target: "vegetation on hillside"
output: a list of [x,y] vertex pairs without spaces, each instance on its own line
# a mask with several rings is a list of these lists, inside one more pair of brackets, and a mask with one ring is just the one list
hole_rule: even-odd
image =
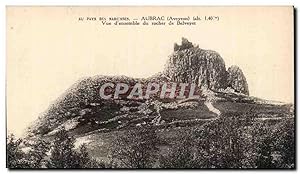
[[[214,121],[208,122],[200,126],[189,127],[183,131],[176,132],[172,140],[163,131],[151,126],[144,127],[122,131],[115,137],[107,155],[108,161],[99,161],[99,159],[92,158],[88,151],[87,146],[83,145],[75,150],[74,145],[74,138],[68,135],[68,132],[63,129],[56,133],[53,141],[49,143],[40,139],[28,143],[21,139],[17,139],[11,134],[7,139],[7,167],[10,168],[295,168],[295,154],[294,121],[291,119],[285,119],[275,122],[259,122],[251,118],[247,119],[241,119],[240,115],[228,114]],[[25,147],[30,149],[25,151]]]

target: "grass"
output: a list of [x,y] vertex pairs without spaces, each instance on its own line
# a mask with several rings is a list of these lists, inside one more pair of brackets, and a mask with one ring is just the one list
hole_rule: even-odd
[[195,108],[184,108],[172,110],[165,110],[161,111],[161,115],[162,119],[166,121],[166,122],[170,122],[178,120],[184,120],[201,119],[205,119],[212,118],[216,116],[217,115],[211,112],[210,112],[206,106],[202,104]]
[[266,116],[267,117],[275,117],[273,116],[279,117],[290,116],[294,114],[290,112],[289,107],[290,106],[284,105],[280,105],[260,104],[242,103],[230,102],[227,101],[225,102],[220,101],[222,102],[217,102],[213,104],[215,107],[221,111],[221,113],[234,113],[238,115],[238,114],[246,116],[250,115],[256,117]]

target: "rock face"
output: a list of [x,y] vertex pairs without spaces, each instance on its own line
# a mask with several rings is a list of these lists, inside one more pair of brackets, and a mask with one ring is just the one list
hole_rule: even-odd
[[217,52],[209,50],[205,50],[193,45],[192,43],[183,38],[182,41],[182,45],[174,44],[174,52],[169,58],[165,67],[164,74],[168,77],[173,81],[177,82],[181,82],[196,83],[200,87],[204,86],[205,87],[216,90],[227,87],[227,74],[224,60],[222,58]]
[[164,73],[170,80],[175,82],[190,83],[196,83],[200,87],[204,87],[213,90],[217,90],[224,89],[228,87],[233,88],[237,92],[249,95],[248,87],[246,79],[241,70],[236,66],[231,67],[227,72],[225,64],[223,59],[217,52],[210,50],[205,50],[198,47],[194,45],[186,39],[182,37],[182,41],[181,45],[174,43],[174,53],[170,55],[165,66]]
[[241,69],[237,66],[232,66],[228,68],[228,86],[235,90],[235,92],[242,93],[246,95],[249,95],[248,85],[245,77]]

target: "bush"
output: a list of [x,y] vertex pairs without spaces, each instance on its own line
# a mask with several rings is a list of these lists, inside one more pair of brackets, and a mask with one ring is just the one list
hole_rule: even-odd
[[[104,163],[90,157],[87,150],[86,145],[82,144],[77,152],[74,148],[74,138],[68,135],[67,131],[64,129],[62,129],[55,135],[53,143],[50,143],[39,138],[25,142],[21,139],[15,139],[14,135],[9,135],[7,139],[7,167],[10,168],[103,168],[105,167]],[[21,147],[30,149],[26,153]],[[50,151],[50,156],[48,157],[47,155]]]
[[114,140],[114,144],[110,151],[110,155],[113,161],[112,162],[114,167],[129,168],[149,168],[153,167],[156,157],[158,149],[158,139],[156,136],[155,130],[150,128],[142,128],[142,130],[131,130],[124,132],[124,134],[119,136]]
[[14,135],[13,134],[9,134],[7,138],[7,167],[10,168],[26,168],[30,167],[25,158],[26,154],[22,151],[21,147],[22,141],[23,143],[22,139],[16,139]]
[[294,125],[293,120],[281,120],[277,123],[267,122],[257,122],[252,119],[244,119],[234,116],[230,117],[228,114],[227,117],[222,117],[218,119],[201,126],[177,139],[176,143],[172,144],[166,154],[161,155],[159,160],[161,168],[294,168],[295,158]]
[[193,140],[188,136],[183,136],[178,139],[178,143],[176,143],[172,145],[171,146],[166,153],[167,154],[161,154],[159,158],[160,167],[163,168],[193,168],[197,167],[197,161],[195,158],[195,151],[193,143]]
[[[113,141],[113,145],[110,149],[109,157],[112,163],[108,166],[105,166],[103,162],[94,159],[89,156],[88,150],[84,144],[80,146],[78,150],[74,149],[74,138],[68,135],[67,131],[63,129],[57,132],[52,143],[49,143],[39,137],[27,143],[21,139],[17,139],[12,135],[7,136],[7,168],[41,168],[45,167],[52,168],[102,168],[107,167],[128,168],[150,168],[154,167],[167,168],[295,168],[295,145],[294,124],[293,120],[285,119],[275,121],[255,121],[255,119],[245,119],[239,116],[226,114],[227,115],[198,127],[183,129],[174,136],[176,141],[161,140],[158,138],[154,127],[147,127],[131,130],[126,130],[120,133]],[[168,146],[167,150],[159,150],[161,144]],[[22,149],[28,148],[27,153]]]

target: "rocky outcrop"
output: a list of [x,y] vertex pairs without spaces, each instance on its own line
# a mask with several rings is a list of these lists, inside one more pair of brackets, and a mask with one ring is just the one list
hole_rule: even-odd
[[228,86],[232,88],[235,92],[242,93],[246,95],[249,95],[248,85],[245,77],[241,69],[237,66],[232,66],[228,68]]
[[217,52],[210,50],[206,50],[202,49],[197,46],[193,46],[193,44],[186,39],[182,38],[182,45],[174,44],[174,52],[169,58],[167,62],[165,67],[164,74],[172,80],[172,81],[186,83],[196,83],[200,87],[204,86],[210,89],[218,90],[227,87],[227,74],[224,60],[222,58]]
[[244,94],[249,95],[248,85],[245,77],[241,69],[236,66],[230,67],[227,72],[225,64],[223,59],[217,52],[210,50],[206,50],[202,49],[190,42],[186,39],[182,37],[182,42],[179,46],[176,42],[174,45],[174,52],[169,57],[165,66],[164,72],[163,74],[170,80],[175,82],[190,83],[196,83],[200,87],[205,87],[206,89],[217,90],[227,89],[228,87],[233,89],[236,92]]
[[182,44],[180,45],[179,46],[176,42],[174,45],[174,51],[179,51],[187,49],[194,47],[193,43],[188,41],[186,38],[182,38]]

